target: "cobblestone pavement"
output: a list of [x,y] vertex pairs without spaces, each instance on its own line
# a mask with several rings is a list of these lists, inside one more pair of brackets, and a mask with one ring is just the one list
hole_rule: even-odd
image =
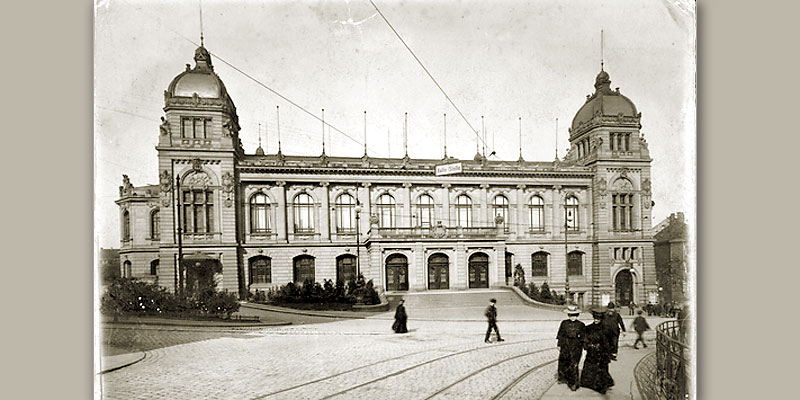
[[[540,397],[554,383],[557,354],[555,335],[561,316],[550,311],[527,308],[530,319],[519,317],[504,321],[501,306],[499,326],[505,342],[483,343],[486,324],[471,306],[462,309],[450,308],[452,319],[443,321],[428,320],[422,311],[417,311],[409,322],[410,333],[399,335],[391,332],[391,312],[363,319],[338,320],[302,325],[228,330],[221,332],[191,331],[173,332],[175,345],[155,348],[146,352],[144,360],[119,370],[101,375],[103,398],[108,399],[336,399],[370,398],[379,399],[530,399]],[[183,342],[180,336],[198,339]]]

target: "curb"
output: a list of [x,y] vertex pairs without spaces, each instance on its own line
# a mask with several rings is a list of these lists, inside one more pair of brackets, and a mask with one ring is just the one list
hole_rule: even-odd
[[97,373],[99,375],[115,371],[134,364],[139,362],[145,358],[146,357],[146,353],[142,352],[139,353],[142,355],[134,360],[124,363],[120,365],[108,368]]
[[[329,314],[325,311],[301,310],[292,309],[284,307],[275,306],[253,303],[241,303],[242,307],[260,310],[276,312],[288,314],[329,318],[360,319],[365,319],[369,316],[361,315],[353,315],[360,312],[372,311],[373,310],[351,311],[338,311],[345,314]],[[388,311],[388,303],[386,303],[386,307]],[[328,311],[332,313],[337,311]],[[382,304],[377,306],[384,306]]]

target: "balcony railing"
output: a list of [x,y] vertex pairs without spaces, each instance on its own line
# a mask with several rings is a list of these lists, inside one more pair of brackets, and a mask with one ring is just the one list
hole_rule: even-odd
[[369,235],[373,238],[403,238],[426,239],[459,238],[478,238],[482,237],[491,238],[495,238],[504,234],[503,227],[452,227],[436,226],[434,227],[380,227],[371,231]]

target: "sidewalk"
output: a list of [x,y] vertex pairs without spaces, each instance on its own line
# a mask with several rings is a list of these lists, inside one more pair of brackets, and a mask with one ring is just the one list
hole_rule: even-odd
[[[637,387],[634,374],[634,370],[636,366],[643,357],[655,351],[654,343],[652,343],[646,348],[640,347],[638,350],[628,345],[620,345],[617,361],[612,361],[609,366],[609,371],[616,384],[603,395],[591,389],[581,387],[576,391],[572,392],[566,384],[555,384],[540,398],[547,400],[567,398],[612,399],[618,399],[635,400],[642,399]],[[583,360],[582,358],[580,367],[582,368]]]

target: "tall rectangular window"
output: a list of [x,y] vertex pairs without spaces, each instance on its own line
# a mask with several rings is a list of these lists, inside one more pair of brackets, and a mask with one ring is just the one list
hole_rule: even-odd
[[210,119],[203,117],[181,117],[181,138],[207,138],[207,132]]
[[633,194],[616,194],[612,195],[612,207],[613,229],[616,231],[628,231],[633,230]]
[[206,233],[213,232],[214,225],[213,222],[214,209],[213,202],[213,191],[201,189],[192,189],[184,191],[183,196],[183,224],[184,232],[191,233]]

